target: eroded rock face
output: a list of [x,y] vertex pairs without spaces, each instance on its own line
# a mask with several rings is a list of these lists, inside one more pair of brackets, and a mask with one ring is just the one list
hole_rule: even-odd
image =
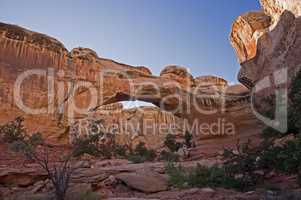
[[22,187],[31,185],[36,182],[41,180],[45,180],[47,177],[48,176],[44,173],[43,173],[28,169],[24,170],[10,169],[3,169],[2,167],[0,175],[0,184],[5,185],[15,185],[20,186]]
[[241,15],[237,18],[233,25],[230,39],[232,44],[236,51],[240,63],[244,62],[255,57],[257,50],[257,43],[258,39],[266,30],[271,24],[271,18],[263,12],[252,12]]
[[286,1],[280,0],[260,0],[260,1],[265,13],[269,16],[271,16],[274,20],[278,20],[277,19],[283,12],[285,10],[292,12],[295,16],[295,17],[299,17],[301,14],[301,2],[298,0],[284,0]]
[[[160,109],[156,107],[140,107],[128,109],[123,109],[119,107],[119,103],[115,104],[111,104],[106,106],[102,106],[94,115],[90,117],[89,124],[94,122],[93,118],[101,121],[101,127],[105,133],[114,133],[116,136],[117,143],[124,145],[133,147],[142,142],[146,144],[148,148],[157,149],[161,149],[164,145],[164,141],[167,134],[172,133],[180,138],[184,136],[185,132],[185,120],[181,119],[173,114],[169,112]],[[78,130],[79,123],[75,123],[75,130]]]
[[91,49],[87,48],[83,48],[79,47],[80,48],[76,48],[72,49],[72,50],[69,54],[71,57],[76,58],[87,60],[91,62],[95,61],[98,57],[97,53]]
[[[129,109],[123,108],[122,103],[113,103],[115,104],[110,104],[99,107],[98,110],[88,117],[78,121],[72,125],[72,131],[76,132],[80,129],[85,130],[80,133],[86,136],[88,129],[84,129],[82,128],[92,126],[96,120],[101,122],[100,129],[106,133],[113,133],[116,137],[117,143],[128,146],[135,146],[141,142],[145,143],[148,148],[157,149],[162,148],[164,144],[164,140],[167,134],[172,133],[182,138],[185,133],[185,125],[184,127],[185,120],[181,119],[170,112],[162,110],[156,106],[150,107],[143,106]],[[75,140],[78,134],[71,134],[71,141]]]
[[201,76],[194,79],[195,83],[197,86],[198,87],[205,87],[210,88],[214,87],[218,90],[224,89],[228,86],[228,82],[222,78],[213,76]]
[[194,80],[192,75],[188,72],[187,68],[179,66],[173,65],[168,65],[170,66],[166,66],[162,71],[161,70],[160,77],[171,79],[176,81],[179,83],[179,87],[184,87],[184,89],[186,89],[192,87],[194,84]]
[[[257,14],[255,18],[244,17],[255,15],[252,13],[248,13],[241,16],[235,21],[232,29],[231,38],[232,44],[236,51],[241,64],[241,68],[238,77],[239,81],[249,88],[253,88],[260,80],[270,77],[273,81],[269,89],[263,90],[260,94],[260,99],[267,97],[274,93],[274,89],[281,87],[280,85],[286,83],[288,87],[295,74],[299,69],[301,65],[301,60],[300,56],[301,50],[300,46],[301,42],[301,21],[300,16],[301,2],[297,0],[279,1],[273,0],[262,0],[261,2],[264,12]],[[279,78],[280,70],[283,69],[287,71],[287,75],[283,74]],[[247,27],[252,27],[248,24],[259,24],[259,26],[253,26],[253,29],[249,28],[245,28],[247,23]],[[269,24],[269,17],[271,21]],[[242,23],[240,22],[244,19]]]
[[[30,31],[14,25],[0,24],[0,102],[0,122],[4,123],[13,119],[17,116],[23,115],[29,132],[42,132],[46,138],[51,139],[65,138],[66,142],[70,138],[62,136],[67,134],[71,123],[80,119],[95,117],[104,118],[110,123],[110,119],[116,118],[129,119],[133,124],[150,119],[149,121],[154,124],[164,122],[181,124],[184,119],[191,125],[197,121],[198,130],[188,129],[192,133],[200,135],[199,126],[203,123],[209,124],[216,123],[217,119],[225,119],[226,123],[231,123],[236,127],[234,131],[237,137],[226,135],[213,136],[213,138],[222,137],[227,138],[227,142],[234,142],[242,135],[250,134],[242,130],[252,128],[253,135],[259,129],[258,124],[251,114],[247,92],[241,95],[227,92],[228,88],[226,81],[216,77],[204,77],[194,78],[185,68],[177,66],[169,66],[164,69],[159,77],[153,76],[148,68],[140,66],[136,67],[120,63],[109,59],[101,58],[91,49],[83,48],[75,48],[70,52],[57,40],[48,36]],[[159,108],[143,108],[138,111],[136,109],[123,111],[120,106],[120,113],[110,114],[106,118],[98,114],[108,105],[105,109],[110,110],[110,104],[127,100],[139,100],[152,103]],[[17,80],[21,80],[20,97],[14,88]],[[155,140],[143,138],[151,144],[155,143],[160,137]],[[237,119],[246,120],[242,125]],[[20,109],[23,103],[28,109]],[[21,75],[25,76],[23,80]]]

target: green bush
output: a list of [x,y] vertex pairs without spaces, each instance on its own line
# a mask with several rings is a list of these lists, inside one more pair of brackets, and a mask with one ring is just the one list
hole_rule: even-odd
[[188,173],[181,165],[177,166],[173,163],[168,163],[166,167],[166,172],[169,178],[168,180],[170,185],[181,188],[186,187],[188,187]]
[[139,143],[133,151],[127,152],[127,150],[126,146],[115,144],[115,141],[107,143],[102,142],[101,139],[104,135],[103,133],[98,133],[96,134],[91,134],[83,138],[79,138],[75,140],[74,145],[78,147],[79,148],[76,148],[78,152],[76,152],[78,156],[79,155],[88,154],[97,157],[103,157],[109,159],[113,156],[121,158],[126,158],[131,161],[135,163],[140,163],[148,161],[152,161],[156,159],[156,154],[154,150],[145,148],[145,143]]
[[115,156],[122,158],[126,158],[127,156],[127,148],[125,146],[121,145],[115,145],[114,148],[114,152]]
[[[288,120],[288,132],[282,133],[270,127],[265,128],[262,132],[263,141],[256,147],[251,148],[249,142],[237,146],[238,152],[236,155],[232,150],[225,150],[224,159],[225,157],[226,162],[225,166],[226,172],[232,175],[239,174],[246,185],[255,185],[261,182],[264,177],[264,175],[272,171],[283,173],[290,175],[297,175],[299,184],[301,185],[301,110],[301,72],[300,70],[292,82],[290,91],[288,97],[289,97]],[[265,113],[267,117],[273,118],[274,116],[275,109],[282,109],[281,107],[277,108],[275,106],[275,102],[268,99],[267,101],[269,109]],[[279,145],[275,145],[276,141],[289,135],[293,134],[294,138]],[[255,173],[259,171],[263,172],[263,174]]]
[[230,176],[234,177],[238,174],[240,176],[240,180],[244,186],[246,188],[255,186],[262,178],[263,177],[259,174],[255,173],[256,171],[260,169],[258,163],[259,153],[258,149],[255,149],[251,147],[251,143],[249,140],[248,142],[241,145],[237,144],[237,152],[235,152],[231,150],[225,150],[224,153],[224,159],[226,159],[226,162],[224,164],[225,172]]
[[145,157],[144,157],[137,155],[133,154],[129,154],[127,158],[130,162],[137,164],[138,163],[142,163],[146,162],[146,161]]
[[267,149],[263,152],[261,154],[261,159],[259,163],[262,166],[266,168],[271,170],[275,170],[289,174],[298,174],[300,170],[301,164],[301,136],[297,136],[296,138],[292,140],[287,142],[281,146],[273,146]]
[[[43,139],[41,133],[36,133],[29,136],[23,128],[22,136],[10,143],[9,144],[11,150],[17,153],[23,154],[26,158],[34,162],[40,166],[46,173],[48,178],[51,182],[53,186],[54,190],[55,199],[60,200],[64,200],[66,197],[66,193],[70,185],[71,178],[73,173],[75,173],[78,167],[73,165],[76,157],[86,152],[96,152],[99,150],[94,148],[99,137],[95,135],[85,138],[75,142],[70,151],[59,154],[54,150],[52,145],[46,143]],[[95,194],[91,193],[86,193],[81,199],[85,200],[94,199],[99,199]],[[49,160],[50,155],[57,155],[58,162],[54,163]],[[17,127],[23,127],[21,120]],[[12,123],[8,124],[11,125]]]
[[21,117],[17,117],[15,120],[8,123],[4,125],[0,126],[0,137],[3,142],[8,143],[12,143],[16,141],[23,140],[26,134],[26,131],[23,125],[24,120],[25,119]]
[[234,177],[228,176],[224,168],[215,166],[211,167],[205,167],[198,164],[195,168],[184,169],[181,165],[177,166],[172,163],[168,163],[166,167],[166,171],[169,177],[169,183],[173,186],[181,188],[190,187],[216,187],[231,188],[235,188],[239,190],[245,190],[244,186],[240,179],[235,179]]
[[96,134],[91,134],[83,138],[79,138],[74,141],[74,145],[79,147],[78,148],[78,155],[88,154],[95,157],[101,157],[109,159],[113,156],[124,158],[127,156],[127,149],[125,146],[116,144],[114,142],[108,143],[102,142],[101,139],[104,135],[103,133],[98,133]]
[[76,148],[77,151],[75,153],[75,157],[77,157],[84,154],[88,154],[96,157],[101,156],[101,151],[99,147],[99,144],[101,136],[100,134],[92,134],[90,135],[89,135],[84,138],[78,138],[75,140],[73,145],[79,148]]
[[185,145],[189,148],[193,147],[192,146],[192,141],[193,135],[189,132],[187,130],[184,136],[185,141]]
[[178,154],[171,152],[163,150],[160,154],[159,160],[160,159],[161,161],[174,162],[178,162],[180,159]]
[[176,140],[176,136],[171,134],[168,134],[165,139],[164,144],[171,152],[177,152],[182,146],[182,144],[177,142]]
[[152,149],[148,149],[145,147],[145,143],[141,142],[136,146],[136,147],[132,153],[131,151],[129,155],[128,156],[128,160],[134,163],[142,163],[148,161],[154,161],[156,158],[156,152]]

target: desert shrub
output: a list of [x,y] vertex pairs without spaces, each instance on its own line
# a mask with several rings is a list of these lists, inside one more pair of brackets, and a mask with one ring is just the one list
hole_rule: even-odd
[[171,152],[163,150],[160,154],[159,160],[160,159],[161,161],[174,162],[178,162],[179,160],[180,159],[178,154]]
[[262,152],[259,163],[262,166],[271,170],[275,170],[289,174],[298,174],[300,170],[301,164],[301,136],[298,135],[295,139],[288,141],[284,144],[280,146],[273,146],[267,149],[263,152]]
[[185,141],[185,145],[189,148],[193,147],[192,146],[192,141],[193,135],[189,132],[187,130],[184,136]]
[[227,175],[225,168],[216,166],[210,167],[205,167],[200,165],[196,165],[198,166],[190,172],[189,177],[189,184],[193,187],[216,187],[231,188],[235,188],[241,190],[245,190],[246,188],[240,178],[235,178]]
[[146,155],[148,151],[148,150],[145,145],[145,143],[141,142],[135,147],[134,153],[135,151],[135,154],[142,156]]
[[180,158],[180,156],[175,152],[178,152],[180,149],[181,148],[185,147],[190,148],[193,146],[192,143],[192,134],[187,131],[186,132],[184,136],[184,142],[181,143],[176,141],[176,136],[171,134],[168,134],[165,138],[164,145],[167,149],[168,150],[163,150],[160,154],[160,155],[159,159],[163,161],[172,162],[178,162]]
[[100,157],[108,159],[112,158],[113,156],[125,158],[127,155],[127,149],[125,146],[116,144],[113,142],[109,143],[107,142],[103,142],[102,139],[103,138],[105,134],[101,133],[97,133],[95,134],[90,134],[82,138],[78,138],[74,140],[74,145],[79,146],[78,151],[78,155],[83,155],[83,153],[96,157]]
[[[237,174],[241,175],[245,183],[249,183],[249,185],[254,185],[259,183],[264,177],[264,175],[272,171],[283,173],[290,175],[296,175],[300,178],[301,166],[301,94],[301,70],[292,82],[288,97],[289,97],[288,120],[288,132],[282,133],[270,127],[265,128],[262,132],[262,142],[256,147],[250,147],[249,143],[240,144],[237,148],[239,153],[233,153],[234,151],[225,150],[224,158],[226,159],[226,172],[233,175]],[[267,99],[270,108],[265,113],[267,117],[273,118],[274,116],[275,109],[282,109],[275,107],[275,102]],[[276,141],[289,135],[293,134],[294,137],[280,145],[275,145]],[[261,170],[261,174],[255,173]]]
[[169,177],[169,183],[174,186],[179,188],[188,187],[214,187],[235,188],[241,190],[245,189],[242,184],[240,179],[236,179],[233,177],[227,175],[224,168],[215,166],[211,167],[206,167],[198,164],[196,167],[187,169],[183,168],[181,165],[177,166],[172,163],[168,163],[166,167],[166,171]]
[[166,168],[166,172],[169,178],[168,180],[170,184],[176,187],[182,188],[184,187],[188,187],[188,173],[181,165],[177,166],[174,163],[170,162],[172,163],[167,163]]
[[[51,181],[55,189],[55,193],[56,197],[57,200],[64,200],[67,189],[69,184],[71,173],[71,171],[68,164],[69,160],[65,162],[64,161],[63,167],[59,167],[55,166],[54,170],[50,166],[50,162],[48,158],[49,156],[49,151],[48,147],[50,147],[43,142],[45,141],[41,141],[40,146],[37,142],[36,144],[37,139],[32,139],[32,140],[26,137],[25,139],[14,141],[14,142],[10,144],[10,149],[15,152],[18,153],[23,154],[27,159],[35,162],[41,166],[47,173],[48,177]],[[46,149],[41,149],[37,150],[39,146],[45,148]],[[39,138],[39,136],[33,136],[33,138]]]
[[164,145],[172,152],[177,152],[182,146],[182,144],[176,141],[176,136],[172,134],[167,134],[166,139],[165,137]]
[[136,146],[136,147],[128,156],[128,160],[134,163],[142,163],[148,161],[154,161],[156,157],[156,152],[152,149],[148,149],[145,147],[145,143],[141,142]]
[[239,141],[237,145],[236,151],[229,150],[225,150],[224,153],[224,159],[225,157],[226,161],[224,164],[224,166],[226,173],[233,177],[237,175],[241,176],[240,177],[240,180],[246,188],[255,186],[258,182],[262,180],[262,174],[255,173],[256,171],[260,169],[258,164],[259,154],[260,153],[259,149],[254,149],[251,145],[250,139],[249,141],[241,145],[240,146]]
[[152,161],[156,158],[156,154],[154,150],[152,149],[148,149],[145,147],[145,143],[141,142],[136,146],[136,147],[134,151],[134,155],[135,154],[144,158],[145,158],[146,161]]
[[15,141],[11,143],[9,143],[9,146],[10,150],[14,152],[23,154],[28,160],[35,161],[36,157],[36,155],[32,152],[35,152],[37,147],[41,145],[44,145],[44,141],[41,134],[39,133],[35,133],[30,136],[26,135],[26,133],[25,133],[23,138]]
[[298,136],[297,138],[287,142],[280,146],[276,146],[269,142],[262,142],[259,146],[255,147],[250,147],[249,143],[245,143],[239,146],[236,152],[229,150],[225,150],[224,155],[226,161],[224,164],[225,172],[233,177],[239,175],[242,183],[246,187],[253,187],[258,184],[262,182],[266,174],[272,171],[283,173],[290,175],[298,175],[298,177],[300,173],[301,159],[301,137]]
[[113,157],[126,158],[131,161],[135,163],[140,163],[148,161],[152,161],[156,158],[156,154],[154,150],[146,148],[145,143],[140,143],[136,146],[134,150],[133,150],[124,145],[116,144],[115,138],[115,134],[106,133],[102,132],[102,130],[97,127],[98,120],[90,125],[91,126],[90,131],[87,136],[75,139],[73,143],[80,147],[78,152],[81,156],[84,153],[96,157],[100,157],[109,159]]
[[98,145],[100,140],[101,135],[97,134],[93,134],[89,135],[84,138],[78,138],[74,141],[74,145],[78,147],[76,153],[75,151],[75,156],[77,157],[83,154],[88,154],[94,156],[100,156],[100,153]]
[[[79,150],[81,155],[84,153],[95,157],[99,157],[103,158],[110,159],[113,157],[126,158],[127,156],[127,152],[128,148],[124,145],[116,144],[116,135],[114,134],[105,132],[101,127],[100,123],[102,123],[102,120],[92,120],[90,124],[89,125],[88,131],[86,135],[81,137],[78,137],[73,140],[73,144],[80,146]],[[81,135],[81,134],[74,132],[75,136]],[[73,130],[78,132],[78,129]]]
[[94,143],[97,139],[97,137],[86,138],[75,144],[72,147],[69,151],[65,152],[61,152],[57,157],[57,161],[50,161],[49,157],[52,151],[54,156],[54,154],[52,145],[46,143],[43,139],[41,133],[28,134],[23,127],[23,118],[18,118],[14,121],[2,126],[4,135],[10,137],[4,137],[6,142],[9,144],[10,150],[20,154],[24,155],[26,159],[30,160],[36,163],[46,172],[48,177],[53,185],[54,189],[54,193],[57,200],[64,200],[69,187],[72,175],[77,169],[73,164],[75,157],[79,156],[83,153],[85,153],[88,151],[94,151],[93,147]]
[[145,158],[141,156],[134,154],[130,153],[127,157],[128,160],[133,163],[137,164],[138,163],[142,163],[146,162]]
[[25,136],[26,132],[26,131],[23,125],[24,120],[25,119],[21,117],[17,117],[15,120],[1,126],[0,127],[0,137],[3,142],[8,143],[12,143],[15,141],[23,140]]
[[127,156],[127,150],[126,146],[122,145],[115,145],[114,148],[114,152],[115,156],[123,158],[126,158]]
[[292,133],[299,134],[301,129],[301,71],[299,71],[293,81],[292,81],[290,90],[288,96],[289,96],[289,100],[288,119],[288,129],[287,134]]
[[80,154],[85,152],[78,148],[84,147],[81,145],[74,145],[69,152],[63,152],[57,157],[57,161],[50,161],[49,158],[52,151],[53,150],[52,145],[47,144],[42,138],[41,134],[37,133],[27,137],[21,140],[16,141],[10,144],[10,147],[12,151],[23,154],[26,158],[38,164],[47,174],[54,188],[54,193],[57,200],[64,200],[68,189],[70,184],[72,174],[78,169],[73,165],[74,158]]

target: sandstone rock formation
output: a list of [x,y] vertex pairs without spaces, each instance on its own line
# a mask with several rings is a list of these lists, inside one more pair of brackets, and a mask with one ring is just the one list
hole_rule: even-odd
[[104,128],[105,132],[113,133],[117,135],[117,143],[124,144],[130,146],[136,146],[140,142],[144,142],[147,146],[155,149],[162,148],[164,144],[164,140],[167,134],[171,133],[175,135],[182,136],[185,134],[185,121],[171,113],[160,109],[156,107],[137,107],[139,108],[123,109],[119,109],[103,110],[103,108],[100,109],[91,117],[95,119],[101,120]]
[[285,10],[287,10],[291,12],[297,17],[299,17],[301,14],[301,2],[298,0],[287,0],[283,1],[275,0],[260,0],[261,3],[265,13],[269,16],[271,16],[274,20],[276,22],[283,12]]
[[11,169],[3,168],[1,169],[0,178],[0,184],[5,185],[13,185],[17,186],[24,187],[31,185],[36,182],[46,179],[47,175],[44,173],[31,169],[22,169],[24,170],[16,169]]
[[271,82],[272,88],[266,90],[258,95],[260,98],[269,96],[273,93],[275,88],[279,88],[281,84],[286,82],[289,83],[294,76],[295,72],[300,69],[301,63],[300,55],[301,51],[300,45],[301,43],[301,22],[300,18],[301,10],[301,2],[298,0],[279,1],[275,0],[261,0],[263,11],[255,13],[253,12],[247,13],[239,17],[233,24],[231,36],[231,42],[237,53],[238,58],[241,64],[241,69],[238,76],[239,81],[249,88],[253,88],[261,80],[268,76],[274,79],[278,77],[281,69],[285,69],[288,73],[287,78],[284,73],[277,81]]
[[[233,88],[227,86],[227,82],[221,78],[211,77],[204,77],[194,78],[185,68],[177,66],[167,66],[158,77],[152,75],[146,67],[134,67],[111,60],[99,57],[93,50],[85,48],[75,48],[69,52],[64,45],[55,39],[45,35],[27,30],[18,26],[0,23],[0,30],[0,111],[0,122],[4,123],[20,115],[25,117],[26,126],[30,132],[40,131],[49,139],[57,140],[63,137],[67,143],[68,137],[64,137],[72,124],[78,120],[86,118],[104,118],[110,123],[114,118],[129,119],[133,124],[150,119],[151,123],[174,122],[181,126],[180,120],[187,120],[190,126],[188,130],[197,136],[197,140],[204,141],[210,139],[208,148],[213,152],[225,145],[235,144],[238,138],[247,138],[258,133],[260,126],[252,114],[249,104],[249,97],[247,93],[233,92]],[[105,118],[102,114],[105,105],[110,105],[105,109],[110,110],[111,104],[127,100],[139,100],[152,103],[159,108],[142,108],[139,112],[134,109],[125,111],[120,108],[120,113],[108,114]],[[219,120],[234,127],[231,135],[225,134],[224,130],[216,130],[220,133],[216,135],[210,135],[215,125]],[[202,123],[210,133],[204,136],[200,130]],[[161,138],[155,139],[144,137],[145,142],[153,140],[152,145]],[[197,123],[197,130],[193,129],[193,123]],[[19,89],[17,86],[18,80],[21,84]],[[27,107],[27,109],[20,109],[20,107]]]
[[231,35],[231,41],[233,46],[236,50],[238,58],[241,63],[246,61],[247,60],[254,58],[257,52],[257,43],[258,37],[260,37],[265,30],[270,26],[271,22],[271,18],[262,12],[251,12],[242,15],[237,18],[233,25]]
[[227,93],[228,91],[228,82],[222,78],[213,76],[199,76],[201,77],[196,77],[194,80],[196,86],[203,89],[212,90],[214,87],[214,89],[219,90],[227,89]]
[[143,192],[146,193],[154,193],[168,190],[168,178],[164,176],[154,172],[146,172],[148,173],[143,172],[140,172],[136,173],[123,173],[116,176],[116,178],[124,182],[130,187]]

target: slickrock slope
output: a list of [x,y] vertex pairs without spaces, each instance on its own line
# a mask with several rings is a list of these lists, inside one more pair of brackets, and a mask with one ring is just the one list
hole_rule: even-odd
[[[288,74],[287,79],[288,79],[287,83],[289,84],[296,71],[301,67],[301,21],[300,17],[301,13],[301,2],[298,0],[288,0],[284,1],[272,0],[261,0],[263,11],[246,13],[239,17],[233,24],[231,36],[231,42],[237,53],[237,56],[241,64],[241,68],[238,77],[239,81],[249,88],[253,88],[261,80],[266,77],[277,78],[281,69],[287,69]],[[287,81],[283,73],[278,80],[271,82],[273,88],[279,88],[282,83]],[[257,95],[260,98],[269,96],[274,93],[273,89],[268,89]],[[268,86],[267,82],[264,86]]]
[[[140,121],[151,119],[152,123],[158,123],[165,122],[166,117],[176,121],[186,119],[191,126],[196,122],[198,127],[204,123],[209,125],[219,123],[219,119],[226,123],[234,126],[233,132],[236,136],[221,134],[210,137],[202,135],[200,130],[188,129],[195,134],[199,134],[198,138],[217,138],[209,142],[208,148],[220,148],[224,145],[235,144],[239,137],[248,138],[257,134],[260,126],[250,110],[248,92],[233,92],[224,79],[213,77],[204,77],[194,78],[184,67],[174,66],[168,66],[162,70],[160,76],[153,76],[147,67],[134,67],[111,60],[99,57],[93,50],[86,48],[75,48],[69,52],[62,43],[51,37],[24,29],[18,26],[0,23],[0,122],[4,123],[11,120],[20,115],[24,116],[26,125],[29,131],[40,131],[49,139],[56,140],[67,133],[72,120],[76,120],[100,116],[103,106],[127,100],[139,100],[149,102],[160,108],[143,108],[139,111],[133,110],[121,111],[121,114],[104,117],[109,121],[115,117],[123,119],[128,118],[135,124]],[[18,98],[18,88],[15,83],[20,81],[21,85],[20,90],[20,98]],[[27,110],[19,110],[23,103]],[[89,112],[80,112],[85,109]],[[225,138],[219,141],[219,137]]]

